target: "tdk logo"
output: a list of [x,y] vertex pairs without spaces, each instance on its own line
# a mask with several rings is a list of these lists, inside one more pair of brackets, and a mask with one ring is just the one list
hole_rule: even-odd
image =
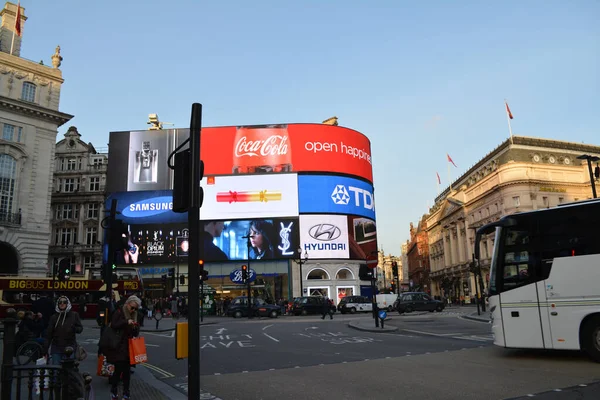
[[374,210],[374,202],[373,195],[370,191],[356,187],[352,186],[347,187],[343,185],[336,185],[336,186],[332,193],[331,197],[335,205],[347,205],[351,204],[351,195],[348,193],[350,192],[354,194],[354,205],[357,207],[362,207],[368,210]]

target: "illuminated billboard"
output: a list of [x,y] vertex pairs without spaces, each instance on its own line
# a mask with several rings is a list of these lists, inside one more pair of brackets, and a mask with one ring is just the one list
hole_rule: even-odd
[[[205,176],[241,174],[242,175],[299,172],[329,172],[356,176],[373,182],[370,142],[366,136],[349,128],[319,124],[285,124],[279,125],[208,127],[202,129],[201,148],[201,157],[205,164]],[[166,168],[167,157],[177,146],[189,137],[189,129],[174,129],[170,130],[111,132],[109,142],[109,162],[106,192],[172,189],[173,179],[172,171]]]
[[300,213],[326,213],[364,216],[371,219],[375,219],[375,207],[373,186],[361,180],[339,176],[331,175],[303,175],[298,177],[299,209]]
[[274,217],[289,217],[298,215],[298,201],[297,174],[278,174],[276,175],[224,176],[213,176],[205,178],[201,182],[204,192],[204,199],[201,214],[202,220],[234,219]]
[[322,214],[318,215],[300,215],[300,247],[302,250],[302,254],[306,253],[310,259],[345,259],[349,258],[349,236],[347,216],[343,215],[329,215]]
[[377,234],[375,221],[367,218],[360,217],[348,216],[349,251],[351,259],[369,260],[370,261],[377,260]]

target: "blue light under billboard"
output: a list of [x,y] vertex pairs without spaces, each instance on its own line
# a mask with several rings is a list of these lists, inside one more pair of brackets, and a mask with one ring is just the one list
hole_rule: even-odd
[[187,213],[176,213],[172,211],[172,190],[163,190],[161,191],[147,191],[119,192],[110,194],[106,201],[106,209],[110,209],[112,199],[117,199],[117,210],[120,214],[116,217],[128,224],[187,223]]
[[331,175],[298,175],[298,181],[299,203],[299,213],[306,213],[348,214],[361,216],[375,220],[375,205],[372,185],[357,179]]

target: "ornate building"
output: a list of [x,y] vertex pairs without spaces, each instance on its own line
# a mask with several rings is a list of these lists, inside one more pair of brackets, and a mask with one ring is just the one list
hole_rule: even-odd
[[409,272],[408,274],[409,266],[407,253],[408,251],[408,247],[410,243],[409,239],[404,243],[402,243],[401,248],[401,254],[402,274],[401,285],[404,287],[408,287],[409,283],[408,276],[409,278]]
[[83,275],[87,269],[102,267],[102,244],[103,230],[101,223],[104,216],[104,194],[108,157],[107,152],[99,153],[91,143],[86,143],[81,140],[81,135],[73,125],[68,130],[61,141],[56,144],[53,189],[51,205],[52,213],[52,220],[51,241],[49,253],[49,265],[56,267],[61,258],[70,258],[72,275]]
[[410,232],[411,238],[407,248],[408,269],[409,281],[409,290],[430,292],[431,288],[429,280],[430,270],[430,265],[427,226],[427,219],[428,215],[423,215],[416,228],[410,223]]
[[[35,62],[21,58],[20,54],[22,37],[14,33],[18,5],[8,2],[0,12],[2,23],[0,27],[0,123],[2,130],[2,137],[0,141],[0,258],[2,262],[0,274],[44,275],[47,271],[48,251],[50,232],[50,203],[55,142],[58,128],[70,120],[73,116],[59,111],[60,91],[64,81],[60,69],[62,59],[59,46],[51,58],[53,66],[45,66],[43,61]],[[21,35],[24,31],[24,24],[27,19],[21,6],[20,15]]]
[[[578,143],[514,136],[512,140],[506,140],[455,181],[452,185],[437,197],[427,220],[431,266],[432,294],[450,296],[458,300],[462,295],[468,301],[476,296],[475,277],[470,271],[476,230],[487,223],[495,221],[505,215],[542,208],[554,207],[562,203],[591,198],[592,192],[587,163],[576,158],[584,154],[600,155],[600,147]],[[483,287],[488,288],[490,259],[494,243],[493,234],[483,239],[481,249]]]
[[386,256],[383,250],[378,252],[378,260],[377,271],[378,279],[377,283],[379,289],[391,289],[393,286],[394,290],[396,286],[396,280],[393,276],[392,266],[393,262],[397,263],[399,279],[401,284],[403,280],[402,261],[399,257],[389,254]]

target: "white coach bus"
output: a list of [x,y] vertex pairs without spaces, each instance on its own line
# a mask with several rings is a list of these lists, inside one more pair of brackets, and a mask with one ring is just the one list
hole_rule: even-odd
[[557,207],[505,216],[498,221],[482,227],[476,232],[475,261],[480,260],[479,245],[483,236],[496,232],[490,270],[489,293],[489,304],[495,345],[510,348],[524,348],[566,350],[581,350],[600,363],[600,199],[566,204]]

